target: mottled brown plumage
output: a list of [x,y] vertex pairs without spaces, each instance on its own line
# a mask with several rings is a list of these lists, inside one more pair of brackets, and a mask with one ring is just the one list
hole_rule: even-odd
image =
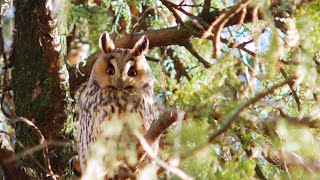
[[136,43],[133,49],[126,49],[116,48],[109,36],[107,32],[101,35],[99,42],[99,46],[102,51],[100,56],[95,63],[86,88],[82,94],[80,100],[80,128],[78,132],[78,150],[82,172],[84,172],[89,155],[89,147],[99,136],[103,130],[101,124],[106,123],[115,115],[120,121],[122,117],[130,115],[137,115],[144,126],[145,131],[149,128],[154,119],[154,112],[153,103],[154,99],[153,92],[153,82],[150,68],[144,56],[145,53],[148,48],[148,38],[144,36]]

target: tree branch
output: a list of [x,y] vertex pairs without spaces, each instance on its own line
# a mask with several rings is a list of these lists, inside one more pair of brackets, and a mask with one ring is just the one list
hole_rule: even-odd
[[16,117],[13,121],[20,122],[18,121],[23,122],[32,127],[37,133],[40,138],[39,142],[41,146],[42,144],[43,146],[42,150],[43,148],[44,164],[47,172],[47,176],[49,176],[53,178],[53,179],[57,179],[56,175],[53,172],[50,164],[50,160],[48,150],[48,148],[45,137],[43,135],[37,126],[31,121],[25,118],[21,117]]
[[[145,139],[147,140],[148,144],[151,144],[167,129],[175,122],[177,121],[179,110],[174,109],[164,112],[158,119],[158,120],[153,122],[150,127],[146,134],[144,136]],[[186,119],[186,116],[185,117]]]
[[[40,139],[39,141],[40,145],[36,146],[33,147],[29,149],[17,156],[18,155],[11,157],[13,158],[8,159],[8,161],[13,161],[25,156],[27,154],[31,154],[31,152],[34,152],[41,149],[43,150],[44,161],[45,169],[47,173],[47,176],[49,176],[53,178],[53,179],[57,179],[55,174],[53,172],[50,164],[50,160],[48,150],[48,144],[45,138],[37,126],[31,121],[27,119],[22,117],[18,117],[14,115],[11,115],[14,117],[11,117],[13,122],[23,122],[30,126],[35,130],[38,135]],[[10,134],[3,131],[0,131],[0,133],[5,133],[11,137],[14,138],[17,143],[22,147],[23,147],[22,143],[15,138],[15,137],[10,135]]]
[[61,146],[63,147],[69,144],[65,142],[51,141],[47,141],[45,142],[37,145],[27,149],[18,154],[15,154],[15,156],[6,159],[5,163],[9,163],[15,161],[16,161],[28,155],[31,155],[37,151],[42,150],[46,147],[51,145],[56,146]]
[[202,13],[201,11],[201,16],[205,19],[208,15],[210,11],[211,4],[211,0],[205,0],[203,6]]
[[183,46],[196,58],[197,58],[200,63],[204,65],[205,68],[210,68],[212,66],[211,63],[207,62],[204,58],[202,58],[199,54],[194,48],[191,42],[189,41]]
[[255,53],[251,51],[244,47],[249,43],[245,42],[241,44],[237,43],[232,43],[227,40],[228,39],[221,38],[221,42],[227,44],[229,48],[230,46],[231,48],[235,47],[238,48],[242,50],[250,55],[254,57],[255,55]]
[[[244,140],[244,136],[242,135],[240,130],[236,130],[235,133],[237,137],[240,141],[242,149],[244,150],[246,154],[248,159],[251,159],[253,154],[252,151],[252,147],[253,147],[255,146],[251,144],[250,143],[248,147],[247,142],[247,140]],[[261,180],[267,180],[262,170],[261,166],[257,163],[256,162],[255,170],[256,174],[259,178]],[[254,141],[250,141],[248,142],[252,142]]]
[[174,9],[171,5],[167,0],[160,0],[163,4],[164,5],[168,8],[171,13],[172,13],[176,20],[178,25],[180,25],[185,29],[191,34],[198,35],[202,33],[200,31],[200,33],[194,29],[195,28],[189,26],[189,24],[184,22]]
[[265,91],[257,94],[256,96],[250,99],[241,105],[236,109],[234,113],[227,117],[225,123],[221,126],[222,127],[210,135],[209,140],[209,142],[213,142],[216,138],[225,132],[230,127],[233,122],[237,120],[239,116],[245,109],[246,108],[254,104],[261,99],[268,95],[272,93],[277,89],[283,86],[288,83],[293,83],[296,78],[297,77],[293,76],[289,78],[288,78],[282,82],[274,85]]
[[176,55],[175,57],[173,53],[174,52],[173,49],[169,48],[167,51],[167,53],[174,62],[174,68],[176,72],[176,79],[179,83],[182,76],[185,76],[188,80],[189,82],[191,79],[191,78],[186,70],[183,66],[183,65],[180,61],[180,57],[179,59]]
[[275,109],[279,111],[281,117],[282,117],[290,123],[295,124],[297,124],[311,128],[318,128],[319,126],[320,121],[319,119],[315,119],[309,116],[303,117],[298,117],[290,116],[285,109],[282,104],[276,102],[270,101],[264,101],[262,102],[269,106],[270,106]]
[[[16,141],[18,145],[24,149],[26,149],[25,147],[16,137],[9,133],[5,131],[0,130],[0,134],[4,134],[8,136]],[[33,156],[33,154],[30,155],[31,159],[36,163],[34,164],[37,164],[41,170],[46,171],[45,167],[43,167],[41,163]],[[5,159],[7,160],[3,162],[5,163],[9,163],[13,162],[11,160],[11,158],[15,158],[15,156],[11,156],[9,159],[9,157]]]
[[267,149],[267,151],[263,151],[263,153],[261,155],[270,163],[276,166],[281,169],[284,169],[284,166],[288,166],[290,168],[296,167],[300,167],[307,171],[314,171],[319,172],[320,170],[320,162],[316,160],[307,160],[294,153],[287,153],[283,154],[273,150],[271,147],[266,147]]
[[[218,22],[217,23],[218,26],[216,28],[213,39],[214,53],[214,57],[216,57],[220,56],[221,52],[221,43],[220,45],[221,39],[221,34],[222,30],[228,21],[232,18],[237,14],[239,14],[241,11],[239,19],[241,20],[241,23],[243,23],[245,18],[246,14],[243,13],[242,9],[246,8],[246,7],[250,2],[250,0],[245,0],[234,7],[232,11],[228,11],[222,19]],[[239,23],[238,21],[237,25]]]
[[[119,39],[115,44],[117,48],[132,48],[136,42],[141,36],[146,35],[150,41],[149,48],[164,46],[173,45],[185,45],[192,36],[201,38],[206,32],[209,27],[205,27],[202,22],[201,25],[204,29],[201,28],[191,20],[190,21],[182,22],[187,26],[200,33],[193,34],[184,27],[180,27],[176,26],[172,27],[146,31],[127,35]],[[234,5],[236,6],[229,7],[223,10],[215,10],[209,13],[206,19],[204,19],[205,23],[213,25],[213,22],[217,22],[215,25],[222,20],[225,14],[229,13],[233,14],[232,18],[227,21],[224,26],[230,26],[238,24],[241,17],[244,17],[243,22],[244,23],[252,22],[253,18],[252,12],[255,8],[248,6],[245,15],[242,10],[236,12],[236,14],[234,10],[238,8],[238,5]],[[97,51],[87,58],[87,65],[80,67],[79,71],[85,75],[81,76],[78,76],[77,70],[75,67],[70,70],[70,84],[71,92],[73,92],[78,86],[87,81],[89,77],[92,67],[95,61],[100,55],[100,51]],[[258,12],[258,18],[263,19],[264,13]],[[200,18],[202,16],[194,16]],[[205,39],[210,36],[209,34]],[[216,19],[221,18],[218,20]]]
[[192,14],[184,10],[181,6],[182,5],[178,5],[173,3],[169,1],[170,5],[181,12],[190,17],[197,17]]
[[[289,84],[288,84],[292,93],[293,96],[296,102],[298,110],[298,112],[301,112],[301,103],[296,90],[294,89],[293,84],[293,83]],[[284,78],[287,78],[287,74],[283,68],[280,68],[280,71]]]

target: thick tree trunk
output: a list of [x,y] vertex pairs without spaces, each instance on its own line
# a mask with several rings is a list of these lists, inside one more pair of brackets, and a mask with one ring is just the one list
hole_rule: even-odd
[[[68,75],[64,59],[65,51],[65,45],[60,42],[65,42],[60,35],[58,26],[57,19],[51,17],[53,0],[33,0],[31,1],[21,0],[15,2],[16,11],[15,14],[15,30],[13,46],[14,46],[13,63],[13,89],[15,96],[15,101],[17,116],[21,116],[33,121],[47,140],[61,140],[63,135],[62,130],[68,117],[68,111],[70,107]],[[17,123],[16,130],[17,138],[22,142],[24,146],[29,147],[39,144],[39,137],[35,135],[34,130],[29,126],[23,123]],[[35,161],[31,159],[28,163],[37,173],[44,174],[44,169],[40,170],[39,165],[35,165]],[[54,151],[56,160],[51,160],[53,167],[57,167],[59,163],[58,159],[63,159]],[[17,152],[25,150],[17,146]],[[42,157],[42,153],[39,152],[37,158]],[[42,160],[39,162],[45,167]],[[24,159],[24,165],[28,162]]]

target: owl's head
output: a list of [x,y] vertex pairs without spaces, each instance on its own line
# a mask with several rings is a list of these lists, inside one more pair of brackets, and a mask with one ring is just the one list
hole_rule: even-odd
[[110,38],[108,32],[104,32],[100,37],[99,42],[99,46],[102,52],[101,54],[95,63],[93,69],[91,73],[90,81],[93,82],[94,81],[98,84],[100,88],[111,88],[118,91],[134,90],[138,90],[144,87],[152,85],[151,71],[149,66],[144,55],[148,49],[149,43],[147,36],[143,36],[137,41],[132,49],[128,49],[116,48],[114,43]]

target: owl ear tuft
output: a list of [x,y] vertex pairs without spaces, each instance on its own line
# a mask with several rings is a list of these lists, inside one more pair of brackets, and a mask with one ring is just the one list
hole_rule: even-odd
[[99,48],[100,48],[102,52],[107,53],[108,53],[114,50],[115,48],[115,46],[112,40],[111,40],[109,35],[107,31],[106,31],[100,36],[99,41]]
[[133,50],[132,50],[134,55],[137,56],[145,54],[146,50],[147,51],[149,47],[149,41],[147,37],[148,36],[143,35],[135,44]]

